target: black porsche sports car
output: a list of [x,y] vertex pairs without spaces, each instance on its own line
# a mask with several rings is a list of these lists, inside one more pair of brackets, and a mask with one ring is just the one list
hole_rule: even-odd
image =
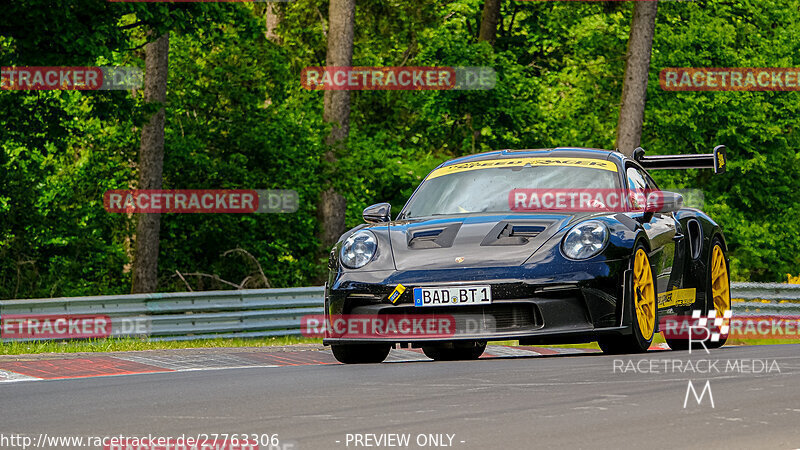
[[[575,148],[536,150],[503,150],[463,157],[442,163],[426,177],[393,221],[388,203],[379,203],[363,210],[364,223],[345,233],[331,251],[325,294],[326,343],[338,360],[345,363],[383,362],[392,346],[419,347],[434,360],[476,359],[482,354],[488,340],[519,340],[521,345],[597,341],[605,353],[646,352],[659,328],[659,316],[682,315],[694,310],[723,312],[730,309],[727,248],[721,227],[699,209],[685,208],[680,194],[660,191],[646,169],[712,168],[717,173],[724,172],[726,161],[724,146],[717,146],[712,154],[692,155],[646,156],[641,147],[629,158],[615,151]],[[667,337],[668,344],[674,348],[687,348],[687,340]]]

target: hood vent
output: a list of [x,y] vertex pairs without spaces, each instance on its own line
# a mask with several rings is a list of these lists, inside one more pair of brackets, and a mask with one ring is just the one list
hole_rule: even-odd
[[486,236],[481,244],[483,246],[488,246],[497,245],[501,246],[508,245],[524,245],[530,242],[530,240],[536,237],[546,229],[546,226],[535,224],[515,224],[508,221],[504,221],[497,224]]
[[537,236],[546,228],[542,226],[520,225],[508,225],[501,234],[502,237],[510,228],[510,232],[508,232],[508,237],[517,237],[532,238]]
[[412,228],[407,231],[407,244],[410,249],[446,248],[451,247],[456,236],[462,224],[460,223],[454,223],[444,227],[437,227],[433,228],[429,227],[421,228],[423,227]]

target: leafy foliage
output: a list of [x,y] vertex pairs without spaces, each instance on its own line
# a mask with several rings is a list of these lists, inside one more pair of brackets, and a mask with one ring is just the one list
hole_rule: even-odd
[[[254,273],[253,261],[225,252],[239,247],[254,255],[272,287],[310,285],[325,265],[317,259],[316,200],[325,181],[321,162],[328,126],[322,122],[322,93],[303,90],[298,80],[303,67],[325,64],[328,4],[320,0],[275,3],[281,18],[278,44],[266,40],[263,5],[242,3],[111,3],[101,0],[20,0],[8,5],[0,22],[0,58],[4,65],[143,65],[144,25],[171,35],[164,188],[296,189],[301,197],[300,211],[283,215],[166,215],[161,219],[160,290],[187,289],[177,273],[206,273],[237,282]],[[369,0],[358,2],[354,65],[491,66],[498,74],[496,89],[484,91],[354,91],[351,135],[338,161],[339,179],[331,180],[348,201],[347,224],[355,227],[365,205],[389,200],[397,211],[427,172],[448,158],[492,149],[579,146],[610,148],[614,141],[632,4],[627,2],[503,2],[496,46],[476,42],[482,2],[475,0],[401,2]],[[728,145],[730,164],[727,175],[715,177],[700,171],[656,173],[662,188],[696,188],[705,191],[705,209],[726,229],[734,278],[773,282],[800,271],[800,224],[793,219],[800,214],[797,92],[663,92],[658,85],[658,72],[665,67],[797,67],[800,43],[793,34],[800,23],[799,1],[713,0],[705,2],[664,2],[660,3],[642,144],[650,153],[707,152],[719,142]],[[103,211],[103,192],[136,186],[140,126],[147,114],[140,92],[0,92],[0,299],[125,293],[129,290],[133,217]],[[186,277],[194,289],[227,288],[212,278]]]

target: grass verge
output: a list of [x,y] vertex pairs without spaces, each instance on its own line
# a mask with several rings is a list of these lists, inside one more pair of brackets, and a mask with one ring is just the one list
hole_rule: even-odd
[[67,341],[34,341],[28,342],[14,341],[0,344],[0,355],[9,355],[55,353],[107,352],[172,349],[244,347],[258,347],[281,346],[299,344],[321,344],[323,340],[289,336],[288,337],[215,339],[205,339],[185,341],[153,341],[131,338],[123,338]]
[[[259,347],[282,346],[301,344],[322,344],[322,339],[315,339],[289,336],[289,337],[217,339],[208,339],[184,341],[152,341],[130,338],[65,341],[57,341],[9,342],[0,344],[0,355],[11,355],[59,353],[107,352],[176,349],[248,347]],[[800,340],[786,339],[730,339],[727,344],[732,346],[741,345],[759,345],[800,344]],[[579,344],[545,345],[544,347],[599,349],[596,342]],[[515,340],[490,342],[489,345],[519,346],[519,341]],[[654,343],[665,343],[663,336],[659,332],[654,339]]]

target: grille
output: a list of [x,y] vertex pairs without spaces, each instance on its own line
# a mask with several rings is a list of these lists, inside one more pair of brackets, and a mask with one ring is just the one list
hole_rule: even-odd
[[457,332],[476,333],[519,331],[541,327],[542,322],[539,314],[536,313],[535,306],[531,304],[512,304],[506,305],[494,304],[496,305],[479,306],[433,307],[412,309],[408,308],[393,308],[380,311],[380,315],[417,315],[422,314],[435,316],[440,315],[451,316],[455,318]]

